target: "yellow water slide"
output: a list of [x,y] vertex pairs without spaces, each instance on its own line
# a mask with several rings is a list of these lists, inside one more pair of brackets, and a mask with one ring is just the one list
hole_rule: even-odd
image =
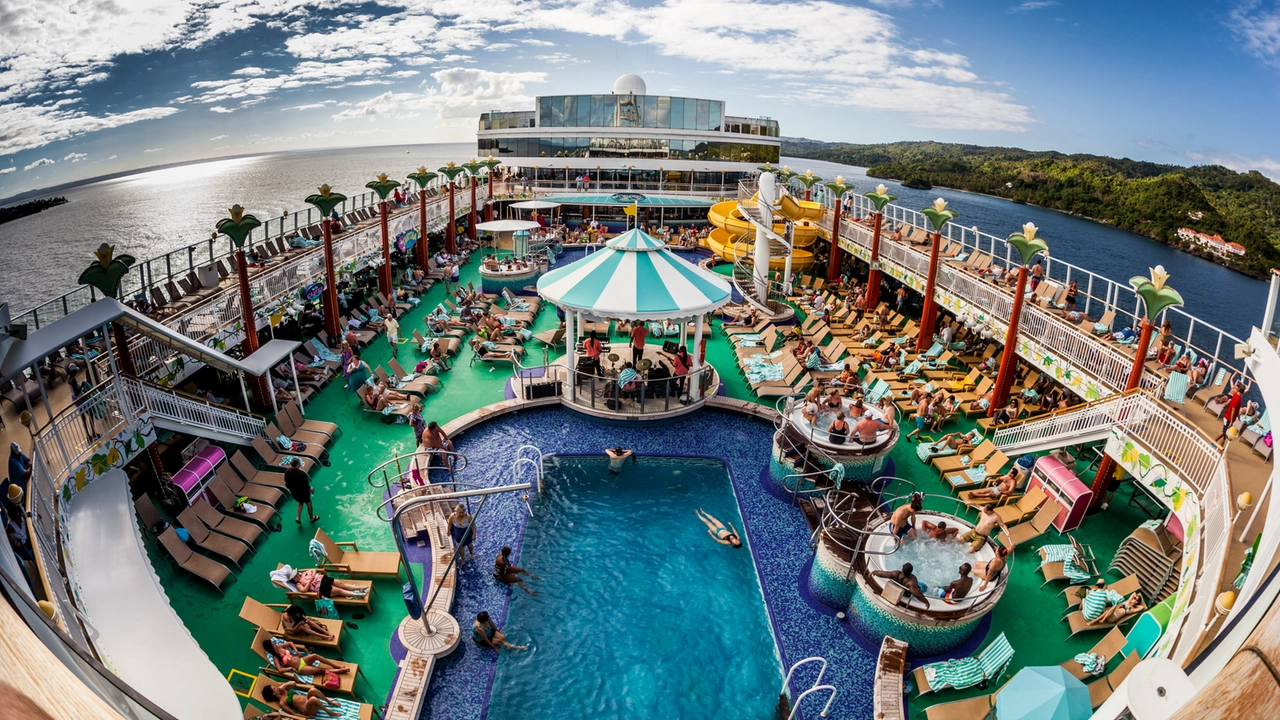
[[[730,200],[713,205],[708,212],[708,219],[714,228],[704,242],[705,246],[722,259],[733,263],[737,257],[753,254],[754,245],[754,228],[738,211],[736,201]],[[778,210],[783,217],[793,221],[793,237],[795,246],[791,257],[793,271],[803,271],[809,269],[815,262],[813,251],[806,249],[813,245],[819,235],[818,226],[811,221],[821,218],[823,210],[819,203],[794,200],[786,194]],[[775,256],[770,263],[770,270],[782,270],[785,265],[785,258]],[[783,235],[786,229],[782,223],[775,223],[773,229],[779,235]]]

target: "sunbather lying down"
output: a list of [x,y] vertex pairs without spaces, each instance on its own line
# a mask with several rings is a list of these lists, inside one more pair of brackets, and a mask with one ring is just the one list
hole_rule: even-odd
[[315,676],[330,672],[337,674],[345,674],[351,672],[351,667],[341,665],[314,653],[310,653],[303,647],[278,637],[272,637],[262,640],[262,646],[272,667],[296,675]]
[[319,690],[313,687],[303,692],[294,680],[276,685],[266,685],[262,690],[262,696],[268,703],[277,704],[283,709],[307,718],[317,717],[322,710],[329,717],[338,717],[342,714],[333,708],[340,706],[337,702],[328,698]]
[[302,592],[313,593],[323,598],[357,598],[365,596],[366,588],[327,575],[321,570],[316,569],[296,570],[288,565],[284,565],[270,574],[271,579],[284,585],[294,592]]

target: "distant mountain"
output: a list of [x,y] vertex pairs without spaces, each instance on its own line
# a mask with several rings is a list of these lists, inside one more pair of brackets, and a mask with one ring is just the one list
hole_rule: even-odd
[[[1240,173],[1217,165],[1185,167],[1092,155],[932,142],[903,142],[887,144],[846,144],[783,138],[782,154],[866,167],[869,176],[922,183],[991,195],[1075,214],[1113,225],[1214,260],[1263,279],[1280,262],[1280,185],[1255,171]],[[1245,246],[1246,256],[1228,262],[1178,238],[1176,232],[1181,226],[1220,236]]]

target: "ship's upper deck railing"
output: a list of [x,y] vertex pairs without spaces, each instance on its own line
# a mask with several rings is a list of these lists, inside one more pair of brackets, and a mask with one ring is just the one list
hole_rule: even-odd
[[538,193],[587,194],[630,192],[717,198],[728,198],[735,194],[738,186],[736,181],[730,180],[719,183],[685,183],[669,181],[655,182],[644,182],[639,179],[643,171],[635,171],[635,177],[629,182],[622,180],[601,180],[593,173],[589,182],[581,183],[575,180],[571,169],[569,179],[531,179],[511,182],[509,193],[519,194]]
[[[1075,308],[1096,321],[1109,310],[1116,316],[1111,326],[1116,329],[1136,325],[1142,313],[1141,301],[1128,283],[1114,280],[1060,259],[1047,257],[1043,260],[1046,280],[1065,287],[1075,280],[1079,289]],[[1234,359],[1233,349],[1242,339],[1177,307],[1164,310],[1158,321],[1170,321],[1176,346],[1211,360],[1210,376],[1220,367],[1244,371],[1244,364]],[[1036,325],[1032,332],[1051,332],[1075,346],[1074,359],[1099,353],[1123,355],[1125,363],[1116,365],[1097,378],[1112,388],[1123,387],[1123,379],[1128,375],[1128,356],[1057,315],[1037,306],[1024,306],[1022,327],[1026,331],[1028,319]],[[1010,293],[948,264],[939,270],[939,285],[987,307],[998,317],[1007,318],[1012,298]],[[967,254],[980,253],[992,256],[994,264],[1006,268],[1016,267],[1016,253],[1004,239],[952,222],[945,226],[942,236],[948,241],[963,245]],[[882,234],[881,252],[890,262],[902,259],[906,253],[925,260],[923,267],[911,268],[923,275],[927,270],[927,256],[903,244],[889,240],[893,228],[904,224],[931,232],[931,226],[920,212],[889,203],[884,209],[884,230]],[[840,235],[866,247],[870,242],[869,229],[851,219],[870,215],[875,209],[866,197],[851,195]],[[828,192],[822,197],[828,208],[822,224],[828,231],[831,226],[833,197]],[[1152,387],[1161,380],[1156,374],[1146,373],[1143,387]],[[744,182],[744,192],[754,192],[756,184]],[[1064,356],[1073,357],[1064,349]]]

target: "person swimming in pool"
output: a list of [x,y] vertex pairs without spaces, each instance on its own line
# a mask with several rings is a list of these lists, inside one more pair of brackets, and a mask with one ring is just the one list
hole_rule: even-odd
[[616,474],[621,472],[623,464],[626,459],[634,457],[634,451],[629,449],[624,449],[620,445],[614,448],[606,449],[606,454],[609,459],[609,471]]
[[914,524],[916,513],[922,509],[922,497],[918,492],[911,496],[910,501],[898,507],[893,513],[890,520],[891,530],[900,539],[904,539],[908,534],[916,536]]
[[739,534],[731,524],[727,527],[720,521],[700,508],[694,514],[707,526],[708,532],[717,543],[737,548],[742,546]]

